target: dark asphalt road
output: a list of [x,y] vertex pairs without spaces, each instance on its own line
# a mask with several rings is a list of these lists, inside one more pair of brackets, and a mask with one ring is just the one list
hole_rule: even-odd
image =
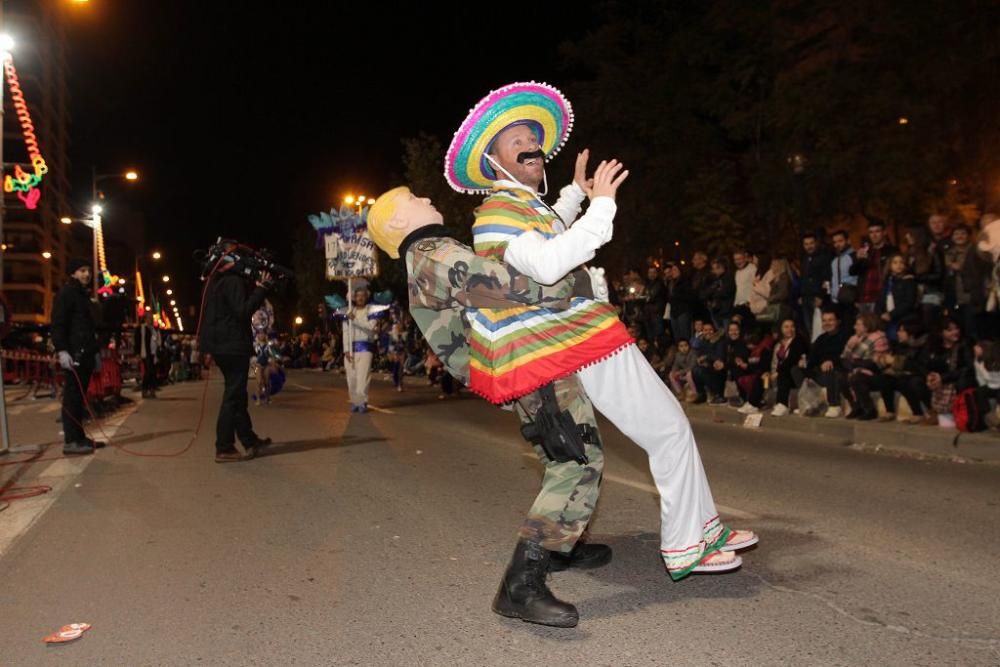
[[[401,395],[376,382],[372,402],[384,411],[351,415],[342,376],[300,371],[271,406],[251,409],[259,432],[276,438],[271,455],[245,464],[213,464],[211,427],[221,385],[210,387],[207,425],[194,450],[177,459],[136,458],[114,450],[104,450],[0,561],[0,662],[4,665],[539,665],[1000,665],[1000,468],[895,459],[807,441],[800,437],[696,423],[699,442],[717,501],[734,526],[758,529],[762,545],[744,555],[745,567],[735,574],[670,581],[657,557],[658,514],[642,452],[610,427],[603,428],[609,457],[593,539],[614,545],[615,560],[603,570],[553,575],[552,588],[580,608],[581,624],[573,631],[545,628],[494,616],[488,606],[514,542],[516,527],[538,489],[539,467],[517,435],[515,418],[471,397],[439,402],[435,391],[418,383]],[[162,399],[141,405],[117,436],[136,450],[167,452],[182,447],[197,420],[200,386],[168,387]],[[47,648],[40,639],[63,623],[89,621],[94,629],[74,644]]]

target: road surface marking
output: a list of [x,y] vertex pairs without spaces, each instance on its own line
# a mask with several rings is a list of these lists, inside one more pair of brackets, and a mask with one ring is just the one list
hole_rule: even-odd
[[312,388],[298,383],[288,382],[289,385],[292,386],[302,389],[306,391],[312,391]]
[[[10,551],[15,542],[35,524],[73,482],[100,453],[71,459],[60,459],[46,467],[36,479],[51,486],[51,491],[40,496],[14,501],[3,514],[5,519],[0,525],[0,558]],[[102,426],[109,439],[114,436],[124,422],[138,407],[139,403],[133,403],[114,416],[112,420]],[[59,450],[59,445],[52,445],[54,452]],[[110,444],[105,452],[111,451]],[[41,480],[44,475],[47,479]]]

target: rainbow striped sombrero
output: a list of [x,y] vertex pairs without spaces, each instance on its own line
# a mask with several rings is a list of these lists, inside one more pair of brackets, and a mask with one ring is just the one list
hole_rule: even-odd
[[556,155],[566,142],[573,125],[572,106],[560,91],[544,83],[529,82],[511,84],[491,92],[473,108],[454,136],[445,157],[445,177],[452,189],[466,193],[488,193],[495,177],[492,167],[484,156],[494,139],[505,129],[514,125],[523,124],[531,126],[537,133],[547,161]]

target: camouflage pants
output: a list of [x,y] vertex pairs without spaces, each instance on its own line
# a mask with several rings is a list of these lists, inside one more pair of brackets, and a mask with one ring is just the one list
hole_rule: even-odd
[[[519,537],[539,544],[546,550],[569,553],[588,525],[596,505],[604,462],[602,444],[593,445],[588,443],[586,447],[587,465],[581,465],[573,461],[559,463],[548,460],[540,446],[533,446],[545,468],[541,490],[530,510],[519,532]],[[596,429],[597,425],[592,405],[575,375],[554,383],[555,392],[560,408],[568,410],[577,424],[588,424]],[[527,414],[534,415],[542,401],[536,392],[520,398],[515,407],[521,422],[528,422]]]

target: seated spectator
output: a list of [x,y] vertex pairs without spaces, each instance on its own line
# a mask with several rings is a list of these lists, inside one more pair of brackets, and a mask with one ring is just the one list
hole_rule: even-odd
[[781,323],[780,330],[780,338],[774,348],[772,356],[769,384],[774,383],[777,387],[777,395],[775,404],[770,416],[780,417],[788,414],[790,391],[796,385],[791,372],[808,353],[808,347],[803,338],[799,335],[794,320],[785,318]]
[[700,318],[693,320],[692,335],[690,340],[692,349],[695,353],[696,357],[702,355],[705,346],[704,329],[704,320]]
[[725,360],[726,381],[735,383],[736,379],[741,375],[748,366],[749,350],[745,340],[741,326],[738,322],[731,322],[727,328]]
[[916,318],[899,324],[897,341],[879,363],[880,372],[869,375],[860,372],[852,377],[851,389],[859,396],[859,401],[870,414],[875,412],[870,396],[871,391],[878,391],[881,395],[886,411],[882,421],[891,421],[895,419],[895,395],[897,391],[906,399],[913,415],[907,422],[915,424],[925,422],[923,404],[930,404],[930,393],[926,386],[927,360],[926,334]]
[[890,341],[896,341],[896,333],[899,323],[916,315],[919,308],[917,283],[907,264],[906,259],[903,255],[897,253],[891,256],[887,262],[882,294],[876,304],[876,312],[884,324],[886,330],[886,334]]
[[697,362],[695,354],[691,348],[690,341],[681,339],[678,343],[675,356],[669,372],[669,383],[675,394],[679,400],[692,399],[696,397],[696,391],[692,374]]
[[927,357],[927,386],[932,394],[931,402],[932,408],[939,414],[939,424],[947,427],[951,423],[951,404],[956,394],[964,389],[976,386],[973,350],[963,339],[962,327],[956,319],[947,318],[939,334],[930,344]]
[[992,413],[991,401],[995,402],[1000,401],[1000,346],[990,341],[984,341],[974,346],[975,360],[974,364],[977,383],[976,398],[979,414],[983,420],[981,426],[985,427],[989,423],[996,428],[997,422],[996,418],[986,417]]
[[848,332],[841,322],[838,309],[830,308],[823,311],[821,318],[822,332],[811,345],[806,360],[792,371],[795,385],[800,387],[805,378],[810,378],[826,389],[828,408],[824,416],[830,418],[837,418],[841,416],[841,407],[842,389],[845,377],[841,357],[848,340]]
[[847,372],[850,389],[847,396],[851,406],[849,418],[867,421],[877,419],[877,412],[870,395],[869,382],[872,376],[882,371],[887,365],[890,348],[887,337],[878,327],[879,319],[874,313],[862,312],[856,317],[854,330],[855,334],[848,341],[842,354],[842,361]]
[[726,373],[725,368],[725,358],[726,342],[721,332],[717,331],[711,322],[705,321],[702,327],[702,343],[700,352],[697,357],[697,364],[692,372],[697,393],[696,403],[704,403],[708,400],[707,395],[710,391],[712,397],[711,404],[716,405],[726,404],[726,400],[723,398]]
[[775,341],[773,336],[769,331],[763,334],[752,327],[746,337],[748,352],[745,366],[737,362],[738,372],[735,379],[739,394],[744,403],[739,410],[742,414],[760,414],[764,396],[764,390],[763,375],[770,372],[772,352]]

